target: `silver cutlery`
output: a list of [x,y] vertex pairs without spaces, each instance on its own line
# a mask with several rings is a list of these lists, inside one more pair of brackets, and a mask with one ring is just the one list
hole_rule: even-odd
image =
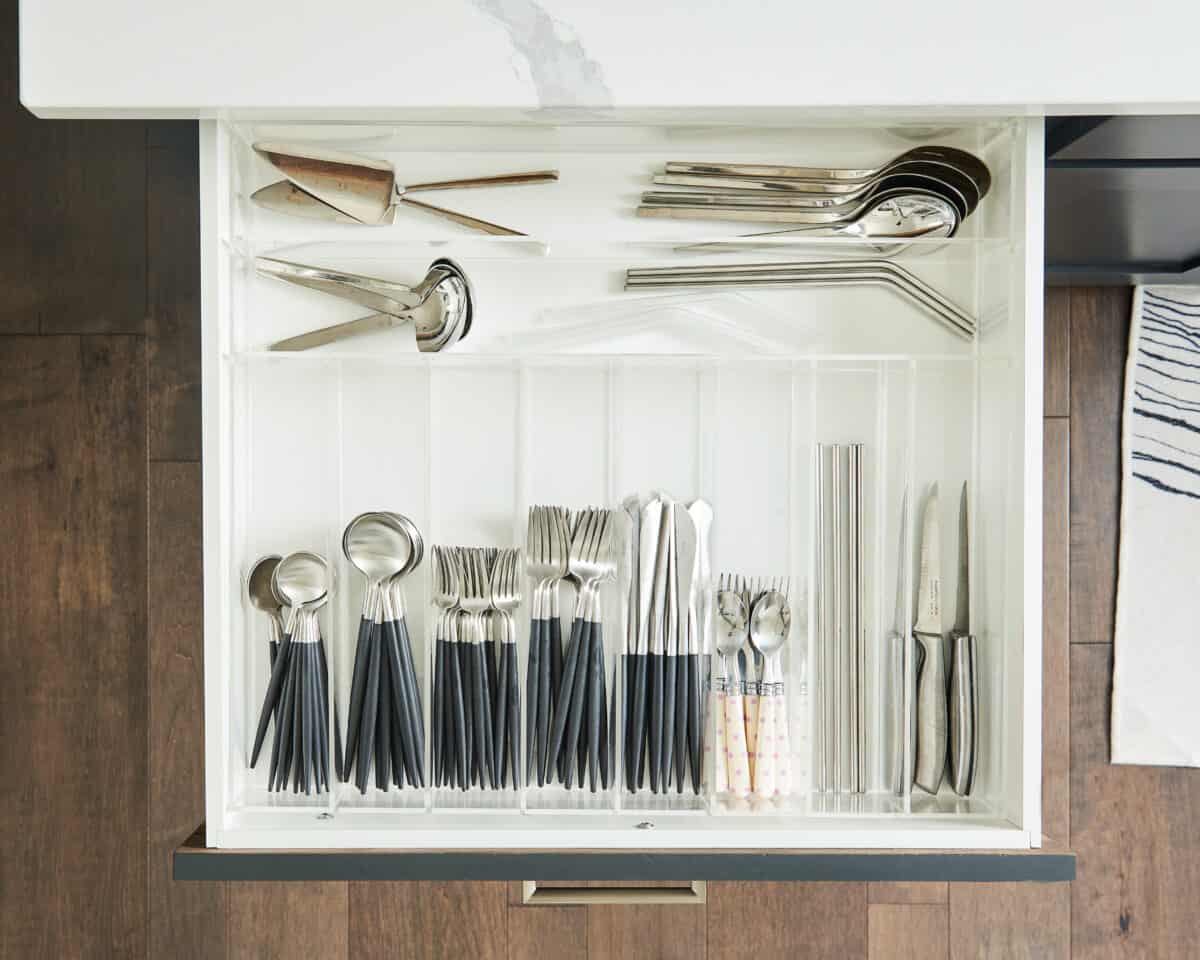
[[521,573],[520,551],[513,549],[500,550],[491,574],[491,616],[488,622],[499,635],[494,638],[494,645],[499,651],[494,721],[495,740],[493,765],[502,788],[507,788],[509,769],[512,773],[514,790],[521,787],[520,694],[514,615],[522,600],[520,587]]
[[753,721],[757,728],[754,740],[755,750],[751,765],[753,793],[765,799],[780,795],[785,796],[791,793],[790,746],[789,723],[781,653],[789,635],[791,623],[790,580],[782,578],[761,582],[752,591],[748,636],[750,644],[764,662],[760,677],[756,716]]
[[915,781],[925,791],[936,795],[941,784],[947,759],[947,698],[941,610],[940,523],[938,508],[938,492],[936,482],[932,487],[925,505],[922,529],[916,615],[913,632],[923,651],[922,663],[917,690],[917,743]]
[[272,715],[277,717],[267,789],[284,790],[290,777],[294,791],[307,794],[329,790],[328,711],[328,675],[316,612],[328,601],[332,580],[326,560],[313,552],[301,551],[282,558],[272,572],[272,589],[290,611],[268,685],[250,757],[250,767],[255,767]]
[[722,661],[723,681],[714,685],[712,710],[716,716],[716,741],[714,745],[714,769],[713,788],[716,793],[728,792],[739,797],[748,796],[751,790],[750,763],[746,739],[746,722],[744,702],[745,682],[739,659],[743,654],[748,635],[749,614],[739,579],[730,574],[721,574],[716,600],[716,650]]
[[630,268],[626,271],[625,290],[631,291],[719,286],[756,287],[818,285],[849,285],[880,284],[890,287],[925,310],[956,336],[969,340],[975,336],[976,324],[973,318],[903,266],[888,260],[862,259],[845,261],[789,261],[640,268]]
[[964,482],[960,499],[959,522],[959,555],[955,621],[950,634],[951,651],[949,713],[949,750],[951,786],[959,796],[971,795],[978,762],[978,693],[976,639],[970,629],[970,608],[967,486]]
[[529,511],[526,549],[532,605],[526,681],[527,718],[525,779],[531,786],[536,772],[538,786],[545,785],[551,762],[554,770],[560,770],[556,755],[552,761],[549,752],[550,725],[558,699],[562,673],[562,649],[558,602],[558,586],[567,575],[570,528],[568,511],[556,506],[532,506]]
[[375,311],[370,315],[274,342],[267,349],[278,352],[301,351],[410,322],[414,325],[418,349],[422,352],[440,352],[467,336],[472,323],[474,298],[467,275],[459,265],[446,258],[435,260],[422,280],[414,286],[270,257],[257,257],[254,263],[259,274],[345,299]]
[[455,211],[414,199],[414,193],[459,189],[538,184],[557,181],[557,170],[544,170],[400,185],[390,164],[367,156],[301,144],[260,141],[253,146],[254,151],[288,178],[257,191],[251,198],[258,204],[273,211],[329,221],[377,225],[394,223],[397,205],[403,204],[492,235],[525,236],[521,232]]
[[922,145],[903,152],[884,164],[874,168],[824,168],[769,164],[680,162],[676,161],[668,162],[665,167],[667,174],[688,174],[714,176],[782,179],[850,184],[866,182],[885,174],[892,169],[916,162],[944,164],[952,166],[972,178],[982,193],[986,193],[990,187],[991,177],[986,165],[971,153],[951,147],[936,145]]
[[816,560],[817,626],[818,791],[862,793],[867,789],[866,759],[868,755],[865,688],[864,575],[866,564],[863,524],[864,503],[863,468],[865,450],[862,444],[818,444],[816,454],[817,555]]
[[[889,693],[891,700],[891,737],[889,774],[892,792],[896,795],[903,795],[913,782],[917,739],[916,714],[917,681],[920,673],[923,648],[917,644],[908,626],[906,603],[906,589],[909,554],[907,549],[908,493],[905,489],[900,516],[896,596],[892,633],[889,637],[888,659]],[[906,664],[910,664],[909,683],[905,684]]]
[[[592,793],[600,786],[607,788],[608,746],[601,738],[601,719],[607,711],[607,703],[600,590],[601,584],[616,577],[613,537],[615,524],[612,511],[600,508],[587,508],[576,518],[568,555],[568,572],[578,586],[574,620],[564,661],[558,700],[554,707],[547,754],[547,770],[555,757],[562,761],[558,779],[569,789],[573,785],[576,769],[575,761],[587,763]],[[586,748],[580,751],[581,734]]]
[[356,771],[355,784],[365,794],[373,763],[376,787],[386,791],[391,784],[402,788],[406,779],[414,787],[424,786],[423,712],[403,607],[396,594],[401,579],[418,566],[423,557],[423,542],[411,521],[394,513],[377,511],[360,514],[347,525],[342,538],[343,554],[366,580],[356,646],[346,738],[346,756],[340,775],[348,782]]

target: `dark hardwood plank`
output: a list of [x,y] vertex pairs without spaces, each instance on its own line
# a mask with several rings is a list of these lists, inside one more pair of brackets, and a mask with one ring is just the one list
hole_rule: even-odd
[[1067,419],[1048,419],[1044,421],[1043,444],[1043,642],[1042,699],[1042,830],[1046,847],[1065,848],[1069,845],[1070,821],[1070,513],[1070,424]]
[[337,960],[349,957],[347,938],[347,883],[232,882],[228,885],[228,916],[227,931],[229,960],[270,960],[297,957]]
[[944,960],[949,956],[948,935],[948,904],[900,904],[872,903],[868,909],[868,955],[871,960]]
[[1043,960],[1069,960],[1071,956],[1071,900],[1070,883],[951,883],[949,904],[950,918],[949,956],[954,960],[1027,957]]
[[1070,412],[1070,288],[1062,287],[1046,288],[1044,302],[1044,415],[1048,417],[1068,416]]
[[148,936],[150,957],[217,958],[225,955],[225,883],[177,883],[172,880],[171,853],[204,818],[203,653],[202,610],[202,489],[200,464],[154,463],[149,469],[148,624],[149,662],[149,871]]
[[948,902],[948,884],[943,882],[869,882],[868,887],[868,902],[872,904],[943,904]]
[[140,957],[146,954],[146,593],[146,506],[144,352],[141,340],[125,337],[0,337],[0,404],[6,423],[0,434],[0,490],[4,490],[0,537],[7,547],[0,560],[0,603],[7,619],[0,635],[4,781],[3,792],[3,955],[17,957]]
[[1071,532],[1070,577],[1071,582],[1070,625],[1071,642],[1108,642],[1112,641],[1120,498],[1120,438],[1123,383],[1132,292],[1126,288],[1076,288],[1071,290],[1070,377],[1071,412],[1070,437]]
[[849,882],[799,883],[721,882],[708,885],[708,960],[769,960],[775,958],[794,960],[836,957],[843,960],[867,957],[867,884]]
[[349,927],[350,954],[357,960],[376,958],[391,960],[462,960],[501,960],[508,955],[508,895],[506,882],[358,882],[350,884]]
[[146,181],[147,227],[147,318],[149,381],[149,454],[151,460],[200,460],[201,447],[201,375],[198,126],[195,121],[159,121],[149,124]]
[[1072,730],[1071,840],[1078,857],[1078,875],[1073,887],[1072,925],[1074,958],[1195,956],[1200,920],[1200,770],[1109,765],[1109,722],[1111,701],[1112,649],[1109,645],[1075,646],[1071,650]]

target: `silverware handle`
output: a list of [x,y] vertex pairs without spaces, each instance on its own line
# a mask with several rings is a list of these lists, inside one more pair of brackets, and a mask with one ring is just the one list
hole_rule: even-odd
[[542,171],[522,172],[480,177],[436,181],[405,185],[403,189],[403,195],[416,192],[458,189],[480,188],[504,186],[529,185],[557,181],[560,173],[556,170],[540,170]]
[[959,796],[969,796],[972,790],[977,761],[978,731],[978,706],[976,660],[976,638],[969,634],[955,634],[951,636],[952,658],[950,677],[950,770],[952,787]]
[[[534,763],[541,748],[537,745],[538,719],[545,708],[542,704],[539,692],[541,639],[545,621],[535,617],[530,620],[530,635],[527,662],[526,685],[525,782],[532,785],[534,778]],[[542,769],[539,764],[537,772],[540,786]]]
[[916,639],[923,649],[923,665],[917,683],[917,723],[918,729],[915,779],[918,786],[932,794],[936,794],[942,782],[947,756],[948,711],[947,706],[946,668],[942,637],[938,635],[917,633]]
[[401,196],[400,202],[471,228],[479,230],[490,235],[507,236],[527,236],[524,233],[487,221],[431,204]]
[[720,176],[779,178],[785,179],[851,181],[870,179],[878,173],[878,169],[820,168],[784,165],[736,163],[705,163],[672,161],[665,165],[666,174],[700,174]]

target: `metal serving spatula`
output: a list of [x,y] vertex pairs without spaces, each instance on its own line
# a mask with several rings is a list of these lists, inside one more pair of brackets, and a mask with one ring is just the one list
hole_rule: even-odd
[[259,142],[252,149],[288,178],[256,191],[251,198],[260,206],[277,212],[334,222],[382,225],[393,223],[397,206],[402,203],[492,235],[525,236],[522,232],[412,198],[409,194],[441,190],[533,184],[558,181],[558,170],[548,170],[402,185],[397,183],[394,169],[387,162],[357,154],[293,143]]

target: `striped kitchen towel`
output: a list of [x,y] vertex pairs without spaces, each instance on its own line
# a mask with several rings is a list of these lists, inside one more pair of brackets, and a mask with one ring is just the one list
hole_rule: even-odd
[[1111,727],[1111,762],[1200,767],[1200,287],[1144,286],[1135,290],[1125,381],[1121,519]]

